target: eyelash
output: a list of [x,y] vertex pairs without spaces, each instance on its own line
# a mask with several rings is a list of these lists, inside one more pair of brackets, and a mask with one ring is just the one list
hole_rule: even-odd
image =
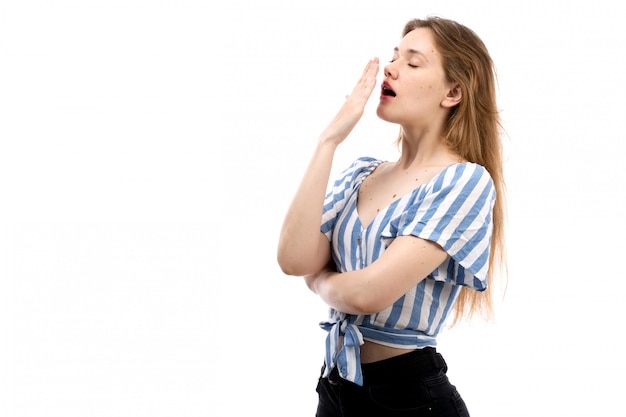
[[[416,68],[420,67],[418,65],[408,64],[407,65],[412,68]],[[395,59],[393,59],[388,62],[391,63],[395,62]]]

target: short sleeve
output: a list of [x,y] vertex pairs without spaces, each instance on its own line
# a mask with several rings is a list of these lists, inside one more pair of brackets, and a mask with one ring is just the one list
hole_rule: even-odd
[[332,235],[332,231],[339,215],[345,206],[347,201],[352,194],[360,178],[366,173],[375,168],[382,161],[369,157],[361,157],[356,160],[348,167],[342,171],[327,192],[324,203],[321,226],[321,232],[325,234],[330,240]]
[[484,167],[471,163],[454,164],[445,169],[422,193],[408,209],[398,231],[398,235],[413,235],[439,244],[450,255],[449,259],[431,274],[430,278],[472,288],[481,291],[487,288],[487,278],[491,238],[493,226],[492,221],[493,206],[495,199],[495,187],[489,174]]

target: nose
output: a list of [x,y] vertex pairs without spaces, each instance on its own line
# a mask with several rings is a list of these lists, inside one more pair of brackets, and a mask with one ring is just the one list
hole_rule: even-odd
[[389,78],[396,79],[398,73],[393,64],[393,62],[391,62],[384,67],[384,74],[386,78]]

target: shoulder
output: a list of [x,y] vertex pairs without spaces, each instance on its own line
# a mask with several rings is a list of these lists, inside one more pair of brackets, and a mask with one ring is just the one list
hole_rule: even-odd
[[352,166],[355,167],[359,167],[363,168],[374,167],[378,165],[384,161],[381,160],[376,158],[364,156],[362,156],[353,161]]
[[343,170],[341,177],[345,179],[356,179],[362,175],[366,175],[375,169],[379,165],[384,161],[376,158],[370,157],[359,157],[352,162],[348,167]]
[[447,188],[466,188],[470,189],[477,188],[493,188],[493,181],[487,169],[482,165],[470,162],[454,163],[448,166],[435,178],[432,191],[436,191]]

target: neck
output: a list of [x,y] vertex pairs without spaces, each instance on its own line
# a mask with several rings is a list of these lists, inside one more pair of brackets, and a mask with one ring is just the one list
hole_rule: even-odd
[[408,169],[415,167],[438,166],[445,166],[451,163],[458,162],[461,158],[449,149],[444,143],[443,136],[440,131],[431,131],[425,130],[417,132],[415,131],[408,131],[403,128],[401,143],[401,153],[397,165],[399,168]]

